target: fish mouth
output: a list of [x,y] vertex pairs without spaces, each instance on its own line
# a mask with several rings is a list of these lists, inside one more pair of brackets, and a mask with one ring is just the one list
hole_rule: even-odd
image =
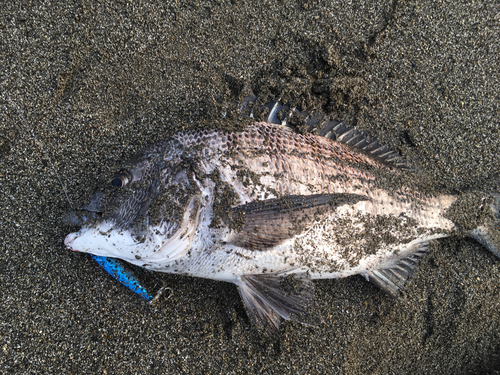
[[102,216],[102,213],[99,211],[93,211],[85,209],[80,209],[78,210],[72,210],[68,211],[63,219],[64,224],[82,227],[90,220],[98,218]]
[[74,250],[72,246],[75,240],[79,237],[78,233],[74,232],[76,233],[71,233],[67,235],[64,241],[65,246],[71,250],[73,251],[77,251],[78,253],[78,250]]
[[80,227],[83,227],[89,220],[101,217],[102,215],[101,209],[103,205],[104,195],[102,192],[97,192],[92,195],[90,202],[79,209],[73,209],[67,212],[63,219],[63,223]]

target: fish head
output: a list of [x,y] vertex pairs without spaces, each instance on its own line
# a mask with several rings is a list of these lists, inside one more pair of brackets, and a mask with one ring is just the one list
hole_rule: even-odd
[[119,258],[134,264],[143,266],[166,259],[171,261],[181,256],[189,246],[196,228],[200,202],[189,161],[185,156],[183,145],[175,139],[169,138],[147,148],[122,165],[118,172],[109,180],[105,187],[94,194],[89,203],[84,208],[87,213],[79,222],[84,224],[79,231],[69,234],[64,242],[69,249],[101,256]]

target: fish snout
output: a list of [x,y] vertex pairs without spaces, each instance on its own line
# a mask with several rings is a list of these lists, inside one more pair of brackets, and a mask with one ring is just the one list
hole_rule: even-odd
[[63,223],[68,225],[79,226],[79,227],[83,226],[87,218],[83,217],[79,212],[80,211],[73,210],[69,211],[68,211],[63,219]]
[[72,244],[73,246],[73,242],[78,238],[78,233],[71,233],[67,235],[64,241],[64,243],[66,246],[68,248],[74,251],[79,251],[74,249],[73,250]]

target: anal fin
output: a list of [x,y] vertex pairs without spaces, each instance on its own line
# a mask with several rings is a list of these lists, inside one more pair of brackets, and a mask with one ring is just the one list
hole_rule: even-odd
[[323,322],[317,311],[314,296],[314,285],[308,274],[293,274],[289,275],[269,274],[251,274],[241,276],[237,285],[246,309],[247,313],[259,332],[269,337],[276,337],[279,333],[280,317],[307,325],[311,326],[315,326]]
[[383,290],[391,296],[395,298],[399,296],[400,292],[406,289],[405,285],[414,270],[418,265],[419,260],[426,252],[428,248],[429,242],[427,241],[421,244],[415,252],[408,256],[399,260],[393,265],[391,267],[373,270],[367,272],[367,279],[379,288]]

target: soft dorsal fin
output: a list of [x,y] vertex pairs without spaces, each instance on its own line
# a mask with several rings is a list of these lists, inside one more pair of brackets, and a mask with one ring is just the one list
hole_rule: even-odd
[[228,239],[229,243],[251,250],[266,250],[306,230],[316,221],[329,214],[333,208],[346,204],[354,204],[362,200],[367,200],[367,197],[351,194],[319,194],[306,196],[298,195],[253,202],[233,208],[233,216],[243,216],[244,223],[241,229],[231,234]]
[[277,337],[279,333],[280,317],[311,326],[316,326],[323,322],[317,310],[314,295],[314,285],[307,273],[284,275],[272,273],[266,274],[250,274],[241,276],[237,283],[239,291],[250,319],[260,333],[268,337]]

